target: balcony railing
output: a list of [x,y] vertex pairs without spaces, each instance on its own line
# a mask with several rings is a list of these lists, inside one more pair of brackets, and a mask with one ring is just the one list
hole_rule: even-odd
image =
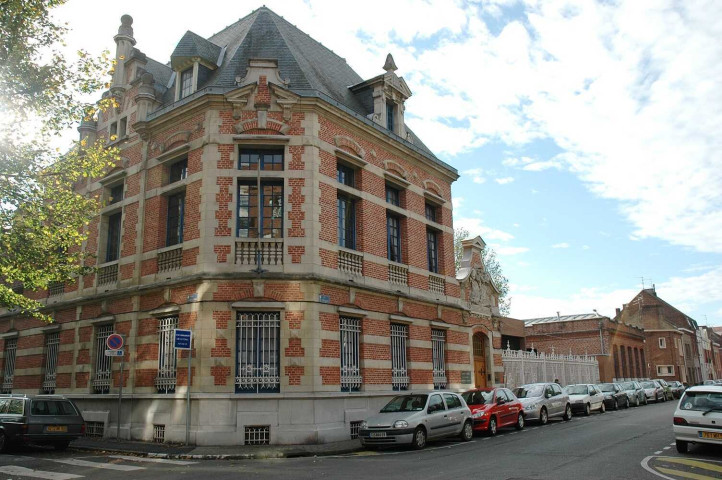
[[118,281],[118,263],[110,265],[98,269],[98,286],[114,283]]
[[353,275],[362,276],[363,274],[363,255],[356,253],[343,250],[339,250],[338,255],[338,269],[343,272]]
[[445,292],[445,279],[442,277],[434,275],[429,275],[429,291],[444,294]]
[[392,264],[388,264],[388,274],[389,282],[393,284],[408,286],[408,267],[402,265]]
[[242,265],[264,265],[268,266],[279,265],[283,265],[283,239],[245,239],[236,241],[235,263]]
[[182,265],[182,258],[183,248],[177,248],[175,249],[169,250],[158,253],[157,259],[158,267],[158,273],[163,272],[175,270],[180,269]]

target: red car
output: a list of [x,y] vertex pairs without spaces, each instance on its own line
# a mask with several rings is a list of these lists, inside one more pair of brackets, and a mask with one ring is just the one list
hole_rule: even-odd
[[507,426],[514,426],[518,430],[523,429],[525,424],[522,404],[510,389],[497,387],[499,388],[483,388],[470,390],[461,395],[471,410],[474,430],[485,432],[492,436],[496,435],[498,429]]

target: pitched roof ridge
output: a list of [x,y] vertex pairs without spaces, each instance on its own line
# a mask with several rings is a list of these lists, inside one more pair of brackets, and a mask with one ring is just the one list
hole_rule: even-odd
[[259,10],[264,9],[268,10],[266,6],[262,6],[252,11],[247,15],[243,17],[239,18],[239,19],[223,28],[206,39],[213,42],[211,39],[220,35],[236,25],[241,22],[247,19],[258,12]]

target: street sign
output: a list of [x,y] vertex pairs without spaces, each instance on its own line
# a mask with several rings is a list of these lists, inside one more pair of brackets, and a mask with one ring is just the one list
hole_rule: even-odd
[[123,337],[119,334],[115,333],[111,333],[106,340],[106,344],[109,350],[119,350],[123,347],[124,343]]
[[186,350],[190,350],[191,348],[192,331],[190,330],[175,329],[174,340],[174,347],[177,349]]
[[105,350],[105,356],[114,357],[123,357],[124,355],[124,350],[120,349],[121,350]]

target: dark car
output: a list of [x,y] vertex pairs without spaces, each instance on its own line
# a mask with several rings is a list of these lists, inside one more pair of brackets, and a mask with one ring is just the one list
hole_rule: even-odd
[[671,381],[673,382],[669,382],[669,385],[674,398],[681,398],[682,395],[686,388],[681,382],[677,381]]
[[616,410],[620,408],[628,408],[630,404],[628,394],[616,383],[601,383],[596,386],[601,390],[604,395],[604,402],[607,409]]
[[0,395],[0,451],[4,451],[9,444],[28,444],[51,445],[60,450],[66,449],[71,441],[85,434],[85,423],[77,406],[69,399],[62,396],[46,395],[27,396],[23,395]]
[[482,388],[468,391],[461,394],[471,411],[474,430],[484,432],[491,436],[496,435],[498,429],[507,426],[513,426],[519,430],[523,429],[525,423],[524,414],[521,402],[508,388]]

